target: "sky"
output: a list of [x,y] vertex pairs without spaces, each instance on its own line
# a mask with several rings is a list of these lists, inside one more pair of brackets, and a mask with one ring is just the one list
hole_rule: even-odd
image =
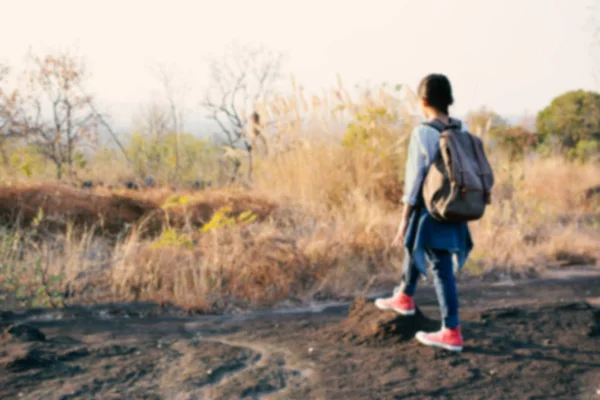
[[576,89],[600,90],[600,81],[593,75],[600,67],[599,46],[593,46],[593,30],[600,28],[600,3],[593,0],[343,0],[214,0],[208,1],[68,0],[0,0],[3,16],[0,26],[0,59],[18,69],[29,49],[39,53],[76,46],[92,74],[88,88],[118,121],[128,121],[137,106],[157,95],[159,86],[151,71],[157,63],[167,64],[190,89],[186,97],[190,110],[196,111],[207,81],[207,60],[222,53],[224,47],[233,41],[260,44],[287,54],[286,70],[308,89],[316,91],[335,84],[337,73],[347,85],[384,82],[406,84],[415,89],[421,77],[431,72],[444,72],[452,82],[456,102],[451,112],[458,115],[483,105],[509,116],[535,113],[564,91]]

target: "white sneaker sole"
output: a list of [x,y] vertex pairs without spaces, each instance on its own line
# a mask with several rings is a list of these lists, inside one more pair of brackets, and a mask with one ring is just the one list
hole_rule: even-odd
[[415,315],[415,311],[414,309],[409,311],[403,310],[393,307],[387,306],[381,302],[379,298],[378,300],[375,301],[375,306],[381,310],[390,310],[394,311],[399,314],[405,316],[410,316]]
[[428,340],[424,335],[427,333],[423,332],[418,332],[415,337],[418,341],[425,345],[445,349],[451,351],[457,352],[461,352],[464,348],[461,346],[456,346],[435,342]]

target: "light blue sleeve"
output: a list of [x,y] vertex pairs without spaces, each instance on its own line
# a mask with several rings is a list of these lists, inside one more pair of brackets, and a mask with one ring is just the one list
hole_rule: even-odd
[[408,152],[405,170],[404,194],[402,200],[403,204],[415,205],[419,196],[419,192],[424,178],[427,166],[427,154],[424,150],[421,140],[421,127],[415,127],[412,132],[409,143]]

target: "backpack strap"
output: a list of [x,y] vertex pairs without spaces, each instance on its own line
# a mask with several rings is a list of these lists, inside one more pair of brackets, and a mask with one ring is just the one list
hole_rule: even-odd
[[[476,141],[470,133],[468,136],[470,140],[474,153],[475,158],[478,165],[481,171],[488,170],[489,166],[486,160],[482,146],[480,141]],[[484,192],[484,198],[485,204],[491,204],[491,193],[489,189],[486,184],[485,180],[483,177],[484,172],[479,174]]]
[[[441,121],[437,119],[421,123],[421,125],[425,126],[429,126],[437,131],[441,134],[447,128],[446,124]],[[424,179],[419,190],[420,194],[418,198],[417,203],[415,207],[415,211],[419,214],[422,207],[424,207],[424,201],[422,193],[424,184]]]
[[[462,126],[460,121],[449,117],[449,122],[450,123],[446,124],[438,119],[434,119],[423,124],[433,128],[441,134],[443,132],[447,130],[460,130]],[[462,175],[463,182],[465,182],[465,171],[462,166],[463,160],[457,155],[456,159],[459,165],[459,169]],[[466,191],[463,186],[461,189],[461,198],[464,200],[466,197]]]

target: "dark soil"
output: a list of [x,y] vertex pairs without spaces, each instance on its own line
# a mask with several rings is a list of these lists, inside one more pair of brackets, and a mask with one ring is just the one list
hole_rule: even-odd
[[99,308],[46,312],[1,313],[0,321],[0,398],[37,399],[370,399],[600,399],[600,277],[578,279],[534,281],[516,285],[468,285],[461,287],[461,311],[465,348],[461,354],[421,346],[412,338],[417,330],[439,328],[439,316],[433,290],[423,287],[416,297],[421,312],[413,317],[400,317],[393,313],[378,311],[368,299],[359,299],[350,307],[332,307],[317,313],[305,311],[234,316],[180,317],[158,311],[139,312],[139,306],[122,306],[124,312],[110,315]]

